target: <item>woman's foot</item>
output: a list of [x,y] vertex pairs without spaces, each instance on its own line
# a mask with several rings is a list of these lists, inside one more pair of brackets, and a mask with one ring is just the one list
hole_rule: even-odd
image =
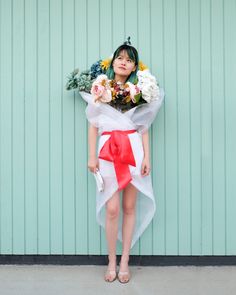
[[119,271],[118,274],[118,279],[120,283],[128,283],[130,279],[131,275],[130,274],[129,268],[128,267],[129,257],[124,257],[122,256],[121,258]]
[[108,265],[104,278],[106,282],[112,282],[116,279],[117,275],[116,268],[116,256],[110,256],[108,257],[109,261]]

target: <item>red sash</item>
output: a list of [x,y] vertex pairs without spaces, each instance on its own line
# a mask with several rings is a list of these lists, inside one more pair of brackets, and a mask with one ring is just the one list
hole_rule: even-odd
[[119,190],[121,190],[132,180],[130,172],[128,165],[136,166],[135,160],[130,142],[129,138],[127,134],[136,132],[136,130],[115,130],[111,131],[103,131],[102,135],[112,134],[109,138],[105,143],[100,151],[99,156],[100,159],[106,160],[114,163],[115,172],[118,183]]

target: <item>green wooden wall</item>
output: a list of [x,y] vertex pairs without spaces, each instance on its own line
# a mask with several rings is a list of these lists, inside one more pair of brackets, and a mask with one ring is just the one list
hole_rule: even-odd
[[[138,48],[141,60],[148,65],[166,91],[165,102],[150,132],[152,148],[152,176],[157,205],[157,212],[152,222],[130,254],[155,255],[236,255],[236,188],[236,139],[235,134],[236,112],[236,0],[28,0],[0,0],[0,197],[0,254],[107,254],[105,231],[99,227],[95,219],[95,182],[87,167],[87,124],[84,111],[86,105],[76,93],[65,91],[66,76],[75,68],[85,69],[98,59],[108,57],[129,35],[134,46]],[[118,243],[118,254],[122,244]]]

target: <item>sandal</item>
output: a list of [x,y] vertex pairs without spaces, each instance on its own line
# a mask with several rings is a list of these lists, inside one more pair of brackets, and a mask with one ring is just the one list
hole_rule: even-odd
[[[104,280],[107,282],[112,282],[116,280],[117,276],[117,274],[115,270],[107,270],[105,274]],[[114,275],[111,280],[105,277],[108,275]]]
[[[130,279],[130,272],[124,271],[126,272],[123,272],[119,271],[118,275],[118,279],[120,283],[128,283]],[[124,275],[128,275],[127,279],[123,280],[122,280],[121,276],[123,276]]]
[[105,274],[104,279],[106,282],[111,282],[115,281],[117,277],[117,273],[116,268],[117,270],[117,265],[115,265],[115,270],[113,269],[107,269]]
[[[118,279],[120,283],[128,283],[130,280],[131,276],[129,271],[120,271],[119,269],[118,275]],[[129,275],[128,276],[124,278],[123,276],[125,275]]]

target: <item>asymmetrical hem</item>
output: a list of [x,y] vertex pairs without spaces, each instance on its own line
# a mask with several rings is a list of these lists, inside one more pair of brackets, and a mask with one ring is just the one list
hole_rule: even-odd
[[[95,103],[91,94],[84,92],[80,92],[80,94],[84,100],[88,103],[86,109],[86,116],[89,122],[94,126],[98,128],[99,137],[97,151],[97,156],[99,156],[100,152],[104,145],[109,139],[111,135],[106,133],[103,136],[102,133],[108,131],[112,132],[130,130],[134,129],[137,131],[127,135],[131,146],[136,166],[128,165],[131,177],[130,183],[135,186],[138,190],[136,205],[135,224],[132,238],[131,247],[132,248],[153,219],[156,209],[156,203],[152,185],[151,174],[144,176],[141,175],[141,167],[144,154],[142,140],[142,134],[149,129],[157,114],[164,100],[164,92],[162,88],[160,88],[160,96],[152,102],[137,106],[126,112],[122,113],[111,106],[107,104],[99,102]],[[117,179],[117,169],[115,170],[113,162],[98,158],[99,162],[99,169],[105,184],[105,188],[101,193],[96,188],[96,219],[99,225],[101,225],[105,230],[106,207],[106,203],[118,189],[119,185]],[[120,211],[118,230],[118,240],[122,243],[122,207]]]

